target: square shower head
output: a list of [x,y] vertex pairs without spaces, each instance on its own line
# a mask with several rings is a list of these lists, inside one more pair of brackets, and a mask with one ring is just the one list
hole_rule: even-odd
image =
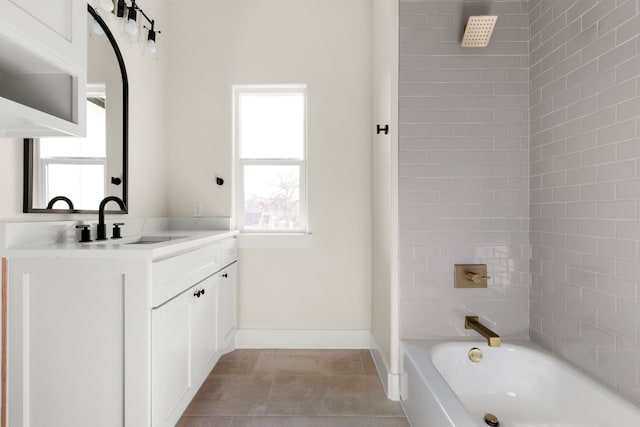
[[497,16],[470,16],[466,25],[461,45],[461,47],[487,47],[497,20]]

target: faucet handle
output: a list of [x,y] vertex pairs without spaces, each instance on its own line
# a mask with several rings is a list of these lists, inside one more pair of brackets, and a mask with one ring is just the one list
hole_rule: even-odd
[[92,241],[91,236],[91,234],[90,225],[86,224],[79,224],[81,225],[76,225],[75,228],[80,229],[81,229],[81,238],[79,242],[83,243]]
[[467,272],[465,275],[466,279],[475,283],[479,283],[485,280],[487,280],[491,278],[490,276],[482,275],[477,273],[471,272]]
[[123,223],[115,223],[113,224],[112,237],[110,238],[114,239],[118,239],[122,238],[121,234],[121,230],[120,226],[122,226],[125,224]]

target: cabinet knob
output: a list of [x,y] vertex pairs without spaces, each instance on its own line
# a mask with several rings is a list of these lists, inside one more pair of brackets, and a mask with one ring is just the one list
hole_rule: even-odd
[[203,292],[204,294],[204,291],[198,290],[197,289],[194,293],[194,297],[195,295],[198,299],[200,297]]
[[205,289],[202,289],[201,292],[202,295],[206,294],[205,293]]
[[229,276],[227,275],[229,274],[226,273],[222,274],[223,279],[224,278],[227,278]]

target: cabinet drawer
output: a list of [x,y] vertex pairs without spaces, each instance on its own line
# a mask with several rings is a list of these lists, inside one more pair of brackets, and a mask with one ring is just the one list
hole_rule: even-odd
[[156,307],[198,282],[217,271],[221,268],[221,251],[219,242],[209,246],[153,263],[152,266],[152,306]]
[[226,239],[221,242],[222,261],[221,264],[222,267],[226,266],[232,263],[237,260],[237,240],[234,236],[233,238]]

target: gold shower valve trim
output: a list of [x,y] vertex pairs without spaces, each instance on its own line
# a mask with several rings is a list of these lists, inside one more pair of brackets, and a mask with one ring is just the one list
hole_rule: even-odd
[[454,275],[454,288],[488,288],[488,279],[491,279],[487,274],[487,268],[486,264],[455,264]]

